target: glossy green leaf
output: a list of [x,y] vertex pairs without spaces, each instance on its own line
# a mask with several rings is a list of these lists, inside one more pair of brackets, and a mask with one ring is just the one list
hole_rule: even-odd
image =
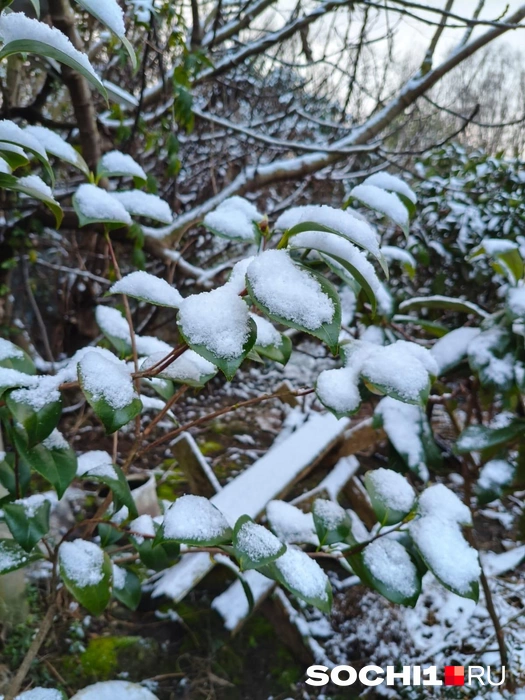
[[331,300],[334,306],[334,315],[331,322],[322,324],[318,329],[312,330],[290,320],[271,312],[269,308],[263,303],[257,299],[248,278],[246,278],[246,283],[248,292],[253,302],[264,314],[277,323],[294,328],[318,338],[325,343],[329,347],[333,354],[337,354],[339,342],[339,337],[341,325],[341,310],[340,299],[334,286],[322,275],[301,265],[295,263],[296,267],[300,268],[306,274],[313,276],[320,285],[322,290]]
[[34,547],[47,533],[49,529],[50,501],[46,499],[38,505],[18,503],[17,502],[5,504],[3,507],[5,521],[13,537],[26,552],[30,552]]
[[261,346],[255,345],[254,349],[260,356],[265,357],[275,362],[286,365],[291,355],[293,347],[290,338],[282,333],[281,335],[281,343],[277,345]]
[[83,76],[102,95],[106,102],[108,101],[107,91],[103,84],[98,77],[94,75],[73,57],[65,53],[54,46],[43,42],[30,39],[20,39],[5,44],[0,52],[0,60],[10,55],[24,53],[29,53],[47,57],[55,60],[68,66]]
[[132,543],[139,555],[142,562],[146,568],[156,571],[162,571],[171,566],[179,559],[180,553],[180,544],[172,542],[164,541],[160,542],[159,539],[162,539],[161,529],[155,522],[154,525],[158,536],[155,540],[131,535],[130,539]]
[[59,203],[52,197],[46,195],[36,188],[20,182],[19,178],[8,174],[0,173],[0,188],[2,188],[25,194],[41,202],[50,209],[55,217],[57,228],[60,227],[63,217],[63,212]]
[[36,409],[27,403],[21,401],[17,401],[13,396],[14,392],[11,391],[6,394],[6,403],[8,408],[17,421],[23,428],[27,437],[28,447],[32,447],[46,439],[56,427],[61,416],[62,408],[62,399],[58,400],[52,400],[45,404],[42,408]]
[[116,465],[112,465],[112,469],[115,475],[113,478],[108,474],[97,472],[96,468],[91,474],[88,470],[80,478],[92,481],[99,482],[107,486],[111,491],[113,495],[113,500],[116,511],[120,510],[125,505],[128,509],[130,517],[134,518],[138,516],[136,505],[131,493],[130,487],[125,475],[120,467]]
[[134,611],[138,608],[142,594],[142,587],[139,577],[133,572],[129,570],[125,570],[125,575],[124,584],[121,588],[117,588],[114,579],[113,590],[112,588],[113,595],[117,600],[128,608]]
[[39,444],[31,449],[24,449],[19,443],[18,448],[23,458],[30,466],[33,469],[46,479],[56,490],[58,498],[61,499],[65,491],[75,478],[77,470],[77,459],[75,451],[70,447],[48,448],[43,444]]
[[23,149],[14,144],[0,141],[0,155],[8,164],[13,171],[29,164],[29,159]]

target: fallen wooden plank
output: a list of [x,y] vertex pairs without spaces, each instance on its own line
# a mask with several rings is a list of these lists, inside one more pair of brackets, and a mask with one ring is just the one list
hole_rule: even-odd
[[186,477],[192,494],[210,497],[221,490],[221,486],[217,478],[191,434],[187,432],[183,432],[171,445],[171,449],[174,456],[178,463],[179,467]]
[[[265,455],[228,484],[209,500],[226,516],[232,526],[243,513],[256,518],[263,512],[268,502],[283,495],[286,491],[332,449],[351,422],[347,419],[338,420],[331,414],[313,414],[296,432],[288,438],[269,450]],[[184,554],[181,561],[169,569],[153,584],[152,593],[153,597],[165,595],[177,602],[183,599],[191,590],[213,567],[214,563],[207,553]]]

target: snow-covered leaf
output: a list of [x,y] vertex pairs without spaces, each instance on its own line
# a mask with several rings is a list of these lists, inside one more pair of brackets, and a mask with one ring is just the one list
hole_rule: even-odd
[[466,541],[457,523],[435,515],[426,515],[412,521],[409,526],[410,535],[423,561],[445,587],[460,596],[478,601],[479,596],[479,584],[480,568],[477,553]]
[[133,69],[135,70],[137,66],[137,60],[135,51],[133,47],[127,39],[125,35],[124,15],[116,0],[76,0],[78,4],[86,10],[98,20],[120,39],[125,47],[131,59]]
[[355,541],[351,534],[352,529],[352,525],[349,517],[345,510],[338,504],[332,501],[323,499],[316,499],[313,504],[312,513],[317,535],[321,546],[330,545],[340,542],[354,543]]
[[354,216],[348,211],[340,210],[324,205],[307,205],[292,208],[283,213],[278,219],[275,225],[276,230],[286,231],[286,238],[289,242],[293,236],[303,232],[326,232],[341,236],[367,251],[379,261],[386,275],[388,275],[388,268],[379,246],[379,238],[377,232],[369,223]]
[[272,324],[266,319],[256,314],[251,313],[250,315],[257,327],[257,338],[254,349],[259,355],[284,365],[288,362],[293,348],[290,338],[278,332]]
[[514,385],[514,356],[510,348],[512,340],[511,335],[504,328],[494,327],[478,334],[468,345],[468,358],[471,369],[477,373],[482,386],[492,387],[501,392],[506,391]]
[[3,39],[4,44],[0,53],[0,60],[8,56],[19,53],[32,53],[55,60],[68,66],[79,73],[107,99],[107,92],[88,59],[87,55],[77,50],[66,36],[59,30],[35,19],[30,19],[23,13],[3,13],[0,17],[0,35]]
[[67,541],[62,543],[59,550],[59,561],[61,577],[70,592],[78,602],[94,615],[100,615],[106,607],[109,602],[111,595],[112,564],[108,556],[97,544],[81,539],[77,539],[71,542]]
[[413,190],[400,178],[385,171],[381,171],[371,175],[364,180],[363,185],[371,185],[387,191],[395,193],[406,207],[411,217],[415,212],[415,206],[417,202],[417,197]]
[[207,498],[191,495],[185,495],[177,499],[166,512],[163,522],[158,534],[156,543],[172,542],[198,546],[212,546],[232,541],[232,531],[223,514]]
[[335,288],[322,276],[309,270],[303,266],[294,263],[287,252],[283,250],[270,250],[261,254],[252,261],[247,269],[246,280],[247,288],[251,298],[260,310],[274,321],[310,334],[324,341],[335,355],[338,348],[341,318],[340,302]]
[[451,370],[455,368],[463,361],[467,358],[468,348],[471,342],[475,342],[475,338],[479,335],[480,331],[478,328],[466,327],[462,327],[453,330],[438,340],[431,349],[431,351],[438,365],[440,376],[446,374]]
[[490,238],[484,238],[481,243],[472,250],[467,259],[474,260],[482,256],[487,256],[493,259],[492,265],[496,272],[502,274],[509,280],[511,284],[517,284],[523,277],[525,271],[523,258],[520,253],[520,249],[517,242],[504,239]]
[[454,449],[460,454],[467,453],[473,451],[480,451],[501,446],[516,441],[521,435],[525,434],[525,420],[514,418],[506,426],[492,428],[492,427],[481,425],[472,425],[466,428],[459,436]]
[[79,225],[82,227],[90,224],[101,223],[105,224],[109,228],[119,228],[123,226],[132,226],[132,220],[129,214],[121,203],[116,200],[110,193],[92,184],[82,184],[77,190],[73,196],[73,205],[79,219]]
[[82,479],[99,482],[105,484],[113,492],[113,499],[116,511],[118,511],[125,506],[130,517],[137,517],[137,512],[136,505],[131,493],[128,482],[121,468],[113,464],[112,460],[109,454],[100,450],[96,450],[82,454],[78,459],[78,465],[76,476]]
[[95,316],[97,324],[104,335],[112,344],[119,353],[125,355],[131,353],[131,340],[129,326],[127,320],[117,309],[108,306],[98,305],[95,310]]
[[3,505],[5,521],[13,537],[26,552],[30,552],[41,539],[46,535],[49,530],[50,501],[43,495],[38,494]]
[[51,211],[55,217],[57,228],[60,227],[63,217],[63,212],[59,203],[54,199],[52,191],[44,181],[38,175],[29,175],[24,177],[18,178],[12,175],[0,173],[0,188],[2,188],[21,193],[39,201],[46,205]]
[[[34,364],[28,354],[15,344],[6,339],[0,338],[0,368],[6,368],[30,375],[34,375],[36,371]],[[2,386],[2,382],[0,380],[0,387]]]
[[266,528],[255,523],[249,516],[245,515],[240,517],[236,522],[233,533],[233,543],[234,553],[242,570],[254,569],[269,564],[285,553],[287,547],[281,541]]
[[102,422],[108,434],[113,433],[131,420],[141,412],[142,403],[135,390],[130,372],[125,363],[115,357],[113,361],[100,353],[92,351],[85,354],[78,365],[78,376],[81,387],[89,403]]
[[326,613],[330,613],[332,604],[332,589],[328,578],[317,562],[302,551],[290,545],[284,554],[262,571],[265,575],[269,573],[295,596],[309,604],[314,606]]
[[428,469],[439,469],[442,463],[442,456],[433,438],[432,432],[425,413],[421,407],[398,401],[390,397],[386,397],[380,401],[375,410],[375,418],[383,427],[394,449],[405,463],[407,467],[424,481],[428,480]]
[[453,297],[438,295],[432,295],[427,297],[416,297],[402,302],[399,306],[399,310],[403,312],[412,309],[426,308],[431,309],[445,309],[457,312],[476,315],[484,318],[488,316],[487,312],[477,305],[471,302]]
[[236,240],[244,242],[258,242],[260,238],[260,232],[257,225],[264,217],[250,201],[238,196],[234,196],[224,201],[213,211],[207,214],[203,221],[204,226],[217,235],[232,240]]
[[97,169],[97,174],[99,178],[106,177],[131,177],[136,181],[145,184],[147,181],[147,175],[143,169],[130,155],[117,151],[111,151],[102,157]]
[[333,413],[338,418],[352,415],[359,409],[362,400],[359,389],[359,370],[353,367],[344,367],[342,368],[323,370],[318,376],[316,383],[316,394],[321,403]]
[[35,552],[30,554],[23,550],[17,543],[10,539],[0,539],[0,575],[6,574],[26,566],[40,557],[39,553]]
[[401,228],[408,238],[409,228],[409,213],[407,208],[397,195],[374,185],[368,184],[363,184],[353,188],[350,193],[351,197],[358,200],[366,206],[385,215],[389,218]]
[[209,292],[205,292],[188,297],[181,303],[177,319],[181,334],[188,345],[197,353],[219,368],[225,375],[228,380],[232,379],[235,373],[255,343],[257,331],[254,320],[250,318],[248,305],[231,289],[226,285]]
[[114,597],[120,602],[128,608],[132,610],[136,610],[140,602],[142,591],[141,583],[139,577],[133,572],[113,564],[113,585],[112,592]]
[[395,261],[399,262],[401,266],[411,280],[414,278],[417,266],[417,262],[411,253],[401,248],[394,246],[382,246],[381,251],[388,262]]
[[377,296],[379,289],[379,281],[373,267],[362,252],[355,246],[343,237],[320,231],[305,231],[292,237],[289,242],[290,248],[315,250],[334,260],[351,274],[356,280],[365,293],[372,306],[372,313],[375,314],[377,303]]
[[493,459],[484,464],[480,472],[476,487],[477,498],[480,505],[484,505],[493,501],[503,496],[511,487],[516,475],[516,467],[506,460],[500,459]]
[[89,177],[90,171],[85,161],[78,151],[55,132],[42,126],[32,125],[24,127],[24,131],[39,141],[48,155],[52,155],[82,171],[85,175]]
[[266,514],[271,528],[280,540],[288,544],[312,544],[319,547],[319,541],[315,531],[313,517],[311,513],[306,513],[290,503],[280,500],[273,500],[268,503],[266,510]]
[[54,386],[48,388],[47,383],[43,379],[37,386],[27,389],[19,389],[13,390],[6,394],[6,405],[16,420],[23,427],[29,448],[46,439],[56,427],[60,418],[62,409],[62,400],[60,394]]
[[389,469],[380,468],[366,473],[364,479],[366,488],[378,521],[383,525],[393,525],[403,520],[413,508],[416,495],[411,485],[401,474]]
[[77,458],[74,451],[63,437],[59,431],[55,429],[43,442],[30,449],[25,449],[23,445],[17,444],[18,451],[28,465],[42,476],[55,488],[59,500],[75,477],[77,469]]
[[111,196],[119,202],[131,216],[141,217],[165,224],[170,224],[173,219],[173,214],[167,202],[156,195],[137,190],[111,192]]
[[[19,167],[27,162],[25,152],[26,151],[38,159],[42,165],[51,182],[54,183],[54,174],[49,162],[47,154],[40,141],[13,122],[9,120],[0,120],[0,151],[4,157],[13,168]],[[3,23],[8,16],[16,16],[17,12],[10,15],[0,14],[0,37],[2,34]],[[0,53],[0,61],[5,48],[5,47]]]
[[96,683],[87,687],[75,694],[71,700],[158,700],[157,696],[143,686],[125,681],[106,681]]
[[[217,374],[218,368],[199,354],[193,351],[188,349],[173,362],[160,372],[156,377],[165,380],[170,380],[179,384],[185,384],[192,387],[199,388],[203,386]],[[140,370],[144,371],[162,361],[165,357],[165,353],[158,353],[145,358]],[[157,390],[155,383],[153,387]]]
[[352,568],[362,581],[377,591],[391,602],[411,607],[415,606],[421,591],[421,576],[407,549],[399,542],[391,538],[383,537],[368,544],[362,552],[347,556]]
[[115,283],[109,290],[109,294],[116,294],[118,293],[156,305],[177,308],[179,307],[183,299],[177,289],[164,280],[156,276],[143,271],[136,271],[127,275]]

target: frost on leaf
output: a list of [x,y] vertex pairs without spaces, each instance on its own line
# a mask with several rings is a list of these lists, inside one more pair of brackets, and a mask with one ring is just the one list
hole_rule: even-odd
[[107,452],[100,450],[95,450],[84,453],[78,457],[77,477],[81,478],[100,477],[112,479],[116,479],[117,475],[113,463],[111,456]]
[[192,495],[186,495],[177,499],[170,507],[165,515],[162,527],[162,540],[206,546],[210,546],[229,541],[232,533],[229,525],[222,513],[206,498]]
[[60,573],[67,588],[76,599],[93,614],[99,615],[106,607],[110,599],[110,587],[112,572],[112,566],[108,556],[97,544],[86,540],[76,539],[76,540],[63,542],[60,547],[59,554]]
[[229,239],[245,241],[256,241],[259,236],[258,230],[256,224],[262,220],[263,216],[254,205],[245,199],[238,196],[234,196],[222,202],[216,209],[205,216],[203,223],[210,230],[218,235]]
[[[166,281],[156,276],[143,271],[136,271],[127,275],[120,280],[113,284],[109,291],[110,295],[119,293],[157,305],[162,306],[178,308],[183,300],[179,292]],[[129,328],[126,321],[126,328],[127,334],[129,337]]]
[[82,184],[77,190],[73,197],[73,203],[79,219],[80,226],[84,226],[91,223],[103,223],[117,225],[126,225],[131,226],[132,220],[129,214],[123,205],[108,192],[91,184]]

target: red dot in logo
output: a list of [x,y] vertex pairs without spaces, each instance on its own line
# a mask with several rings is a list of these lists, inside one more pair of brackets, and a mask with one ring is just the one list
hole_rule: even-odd
[[445,666],[444,671],[444,682],[446,686],[463,686],[465,682],[464,666]]

